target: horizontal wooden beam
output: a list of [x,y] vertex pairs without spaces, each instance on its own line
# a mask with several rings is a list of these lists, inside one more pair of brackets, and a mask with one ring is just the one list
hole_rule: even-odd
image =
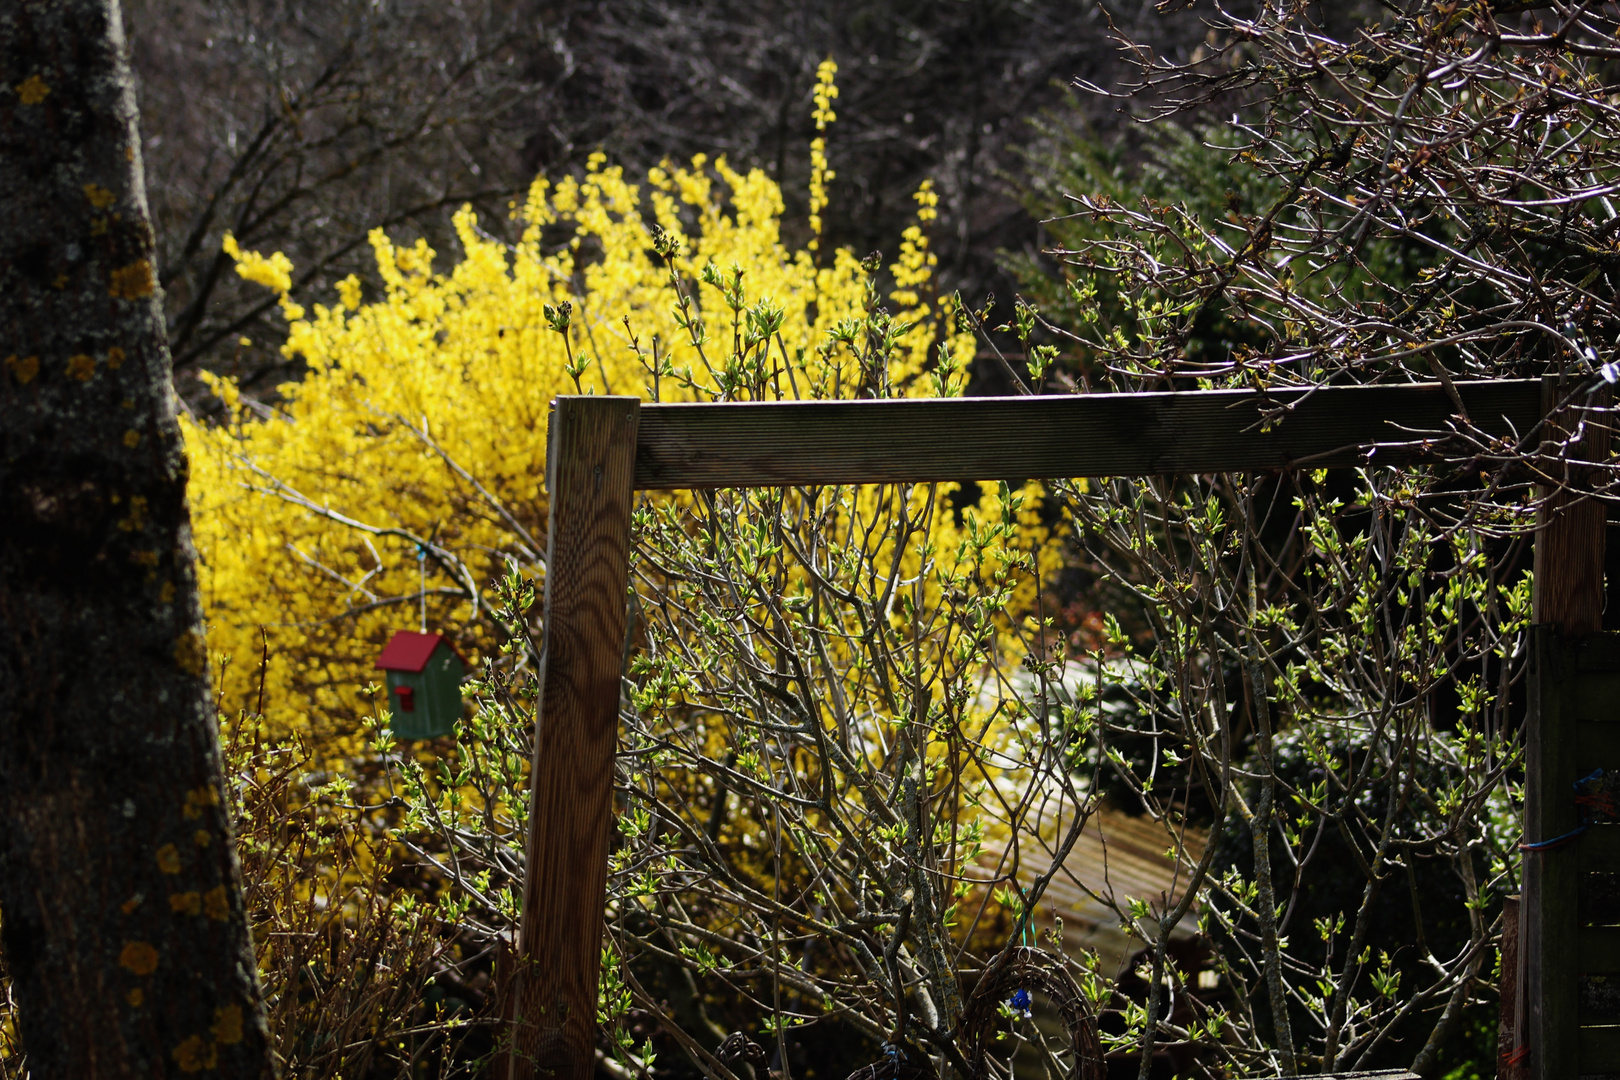
[[[1151,475],[1353,465],[1410,458],[1407,447],[1424,433],[1444,432],[1458,410],[1449,392],[1439,384],[1402,384],[1268,391],[1216,391],[989,398],[691,404],[649,404],[642,406],[635,467],[635,487],[661,489]],[[1539,421],[1540,380],[1499,380],[1455,383],[1470,420],[1492,436],[1523,436]]]

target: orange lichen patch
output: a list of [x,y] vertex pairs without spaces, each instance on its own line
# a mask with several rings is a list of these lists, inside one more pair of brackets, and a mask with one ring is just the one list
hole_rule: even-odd
[[106,363],[109,370],[117,370],[122,364],[126,357],[125,351],[121,347],[113,346],[107,351]]
[[171,909],[174,913],[195,916],[201,914],[202,902],[200,894],[196,891],[172,893],[169,897],[169,902]]
[[217,1043],[224,1045],[233,1045],[241,1042],[243,1038],[243,1013],[240,1007],[233,1004],[216,1009],[214,1023],[210,1029]]
[[95,373],[95,359],[87,354],[77,354],[70,357],[67,362],[67,373],[70,378],[82,382],[89,381]]
[[118,963],[122,967],[141,977],[149,975],[157,968],[159,960],[159,952],[149,942],[135,941],[126,944],[121,951]]
[[202,899],[203,910],[207,917],[215,921],[227,921],[230,914],[228,897],[224,886],[219,885],[203,894]]
[[138,447],[141,437],[139,432],[134,429],[128,429],[124,434],[122,441],[127,448],[133,449]]
[[27,384],[35,378],[39,369],[39,361],[37,356],[20,357],[13,355],[5,359],[5,365],[11,372],[14,379],[20,384]]
[[141,904],[144,900],[144,895],[140,893],[136,893],[130,899],[123,903],[120,907],[121,912],[126,915],[133,913]]
[[137,987],[128,992],[126,999],[131,1007],[136,1008],[140,1008],[144,1002],[144,993],[142,989]]
[[217,1063],[217,1049],[213,1043],[205,1040],[200,1036],[194,1035],[186,1039],[173,1051],[173,1055],[180,1069],[185,1072],[196,1072],[215,1068]]
[[115,298],[128,299],[136,299],[151,295],[154,291],[154,283],[151,262],[143,259],[127,266],[112,270],[108,293]]
[[181,870],[181,861],[178,849],[173,843],[161,846],[156,853],[156,860],[162,873],[172,875],[179,874]]
[[[204,807],[217,805],[219,801],[219,793],[209,785],[188,791],[185,797],[185,804],[182,811],[183,817],[189,820],[194,820],[202,816]],[[165,587],[169,590],[168,596],[172,597],[174,588],[170,585]]]
[[206,650],[202,637],[193,630],[187,630],[176,639],[173,653],[176,664],[185,673],[196,676],[203,672],[206,662]]
[[82,189],[89,202],[97,209],[105,209],[111,206],[116,200],[116,195],[110,190],[94,183],[84,184]]
[[206,847],[211,841],[211,834],[205,830],[199,829],[193,834],[193,839],[197,846],[202,847]]
[[132,532],[139,531],[144,528],[146,522],[145,517],[147,506],[147,499],[142,496],[133,496],[130,501],[130,512],[128,516],[118,522],[118,527],[121,531]]
[[14,88],[22,104],[26,106],[39,105],[52,90],[37,73],[30,76]]

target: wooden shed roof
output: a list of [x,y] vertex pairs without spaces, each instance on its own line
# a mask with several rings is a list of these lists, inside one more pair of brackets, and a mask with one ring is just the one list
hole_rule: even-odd
[[[1057,918],[1063,919],[1065,948],[1089,948],[1097,951],[1104,971],[1111,974],[1144,946],[1142,939],[1126,931],[1109,900],[1126,909],[1130,899],[1147,900],[1158,913],[1184,893],[1189,870],[1166,856],[1172,840],[1165,824],[1145,815],[1133,816],[1107,806],[1093,814],[1071,852],[1037,904],[1034,921],[1038,927],[1052,928]],[[1019,878],[1027,886],[1051,864],[1046,857],[1025,848]],[[1207,843],[1207,832],[1187,826],[1182,837],[1190,859],[1200,859]],[[1191,937],[1196,933],[1196,905],[1172,934],[1172,939]],[[998,865],[1010,865],[999,848],[991,848],[981,860],[988,874]]]

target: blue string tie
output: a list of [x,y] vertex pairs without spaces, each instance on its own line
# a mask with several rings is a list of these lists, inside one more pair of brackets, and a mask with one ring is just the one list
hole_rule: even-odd
[[1519,844],[1520,851],[1544,851],[1553,849],[1567,843],[1585,832],[1593,823],[1594,815],[1610,820],[1616,818],[1620,803],[1617,797],[1618,777],[1611,777],[1600,767],[1574,783],[1575,804],[1583,811],[1581,824],[1574,829],[1560,836],[1544,841]]

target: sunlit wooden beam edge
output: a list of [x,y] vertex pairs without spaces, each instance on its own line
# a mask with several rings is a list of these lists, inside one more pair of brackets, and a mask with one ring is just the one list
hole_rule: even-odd
[[[1446,439],[1462,424],[1452,392],[1438,382],[1260,391],[1240,390],[1026,397],[643,405],[633,481],[637,489],[666,489],[1161,475],[1405,462],[1425,453],[1424,439]],[[1541,381],[1526,379],[1454,383],[1474,432],[1499,439],[1522,439],[1541,419]],[[1468,454],[1463,440],[1451,438],[1448,452]]]

